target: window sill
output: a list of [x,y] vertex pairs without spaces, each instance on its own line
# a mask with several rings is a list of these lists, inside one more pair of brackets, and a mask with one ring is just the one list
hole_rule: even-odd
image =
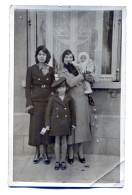
[[95,85],[91,88],[96,89],[121,89],[121,82],[117,82],[105,81],[97,81],[93,84]]

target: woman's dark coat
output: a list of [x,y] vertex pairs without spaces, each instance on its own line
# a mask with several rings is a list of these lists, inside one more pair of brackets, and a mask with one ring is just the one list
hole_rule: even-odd
[[49,73],[45,75],[42,72],[40,68],[39,70],[39,66],[35,64],[35,65],[32,66],[28,68],[27,72],[26,81],[26,97],[27,103],[26,101],[26,106],[33,105],[33,102],[47,102],[52,90],[51,85],[54,80],[54,72],[53,68],[47,65],[49,68]]
[[41,128],[42,129],[45,125],[45,119],[46,111],[48,103],[48,100],[51,95],[52,90],[51,85],[53,83],[54,77],[54,72],[53,68],[47,65],[47,66],[49,69],[49,74],[48,72],[45,76],[42,72],[38,65],[34,65],[30,67],[29,67],[27,71],[26,82],[26,106],[33,105],[33,109],[29,112],[31,113],[30,118],[29,137],[29,145],[34,146],[38,146],[42,144],[47,144],[52,143],[52,141],[51,137],[49,137],[48,132],[44,135],[40,135]]
[[74,104],[73,100],[71,96],[66,94],[64,100],[62,101],[59,96],[55,94],[49,100],[49,101],[46,114],[46,126],[50,126],[51,130],[50,136],[65,136],[71,134],[71,127],[72,125],[76,125],[76,120],[75,113]]

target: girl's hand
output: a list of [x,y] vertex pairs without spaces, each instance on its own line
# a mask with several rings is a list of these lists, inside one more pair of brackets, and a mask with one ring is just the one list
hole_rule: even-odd
[[75,130],[76,126],[74,125],[72,125],[72,130]]
[[33,108],[33,105],[30,105],[25,108],[25,112],[28,113],[29,110]]
[[46,126],[46,130],[50,130],[50,127],[48,126]]

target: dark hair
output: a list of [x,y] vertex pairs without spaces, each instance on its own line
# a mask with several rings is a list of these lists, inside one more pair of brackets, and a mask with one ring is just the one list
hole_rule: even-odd
[[46,55],[47,56],[46,59],[45,63],[48,63],[50,61],[51,57],[51,55],[47,48],[44,46],[42,45],[37,47],[35,55],[35,60],[37,64],[38,62],[37,56],[39,52],[40,51],[42,50]]
[[75,59],[73,53],[71,52],[72,51],[68,49],[64,51],[62,55],[62,61],[64,64],[64,59],[66,55],[68,55],[72,54],[73,57],[73,62]]

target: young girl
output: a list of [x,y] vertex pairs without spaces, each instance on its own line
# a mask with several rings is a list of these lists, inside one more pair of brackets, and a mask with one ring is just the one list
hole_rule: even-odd
[[40,145],[44,145],[44,150],[42,154],[42,157],[44,157],[44,163],[49,165],[50,161],[50,160],[48,156],[48,144],[52,143],[52,138],[48,135],[48,131],[43,137],[40,133],[40,132],[42,128],[45,124],[44,116],[45,116],[49,97],[51,94],[52,90],[51,85],[54,79],[54,72],[53,68],[48,65],[48,63],[51,57],[50,52],[43,46],[39,46],[36,50],[35,56],[36,64],[29,67],[27,71],[26,82],[26,110],[30,115],[29,139],[29,145],[34,146],[36,149],[35,155],[33,161],[34,164],[37,164],[40,160],[40,155],[41,157],[40,150]]
[[[64,78],[60,78],[52,84],[52,87],[54,87],[57,93],[52,96],[49,100],[46,116],[46,129],[51,129],[50,137],[51,136],[55,136],[55,155],[56,161],[55,166],[55,170],[57,170],[61,167],[62,171],[66,169],[66,165],[65,161],[67,149],[67,135],[70,135],[71,133],[71,129],[74,130],[75,128],[76,122],[74,105],[72,97],[66,93],[66,79]],[[60,151],[61,153],[61,159],[60,156]]]

